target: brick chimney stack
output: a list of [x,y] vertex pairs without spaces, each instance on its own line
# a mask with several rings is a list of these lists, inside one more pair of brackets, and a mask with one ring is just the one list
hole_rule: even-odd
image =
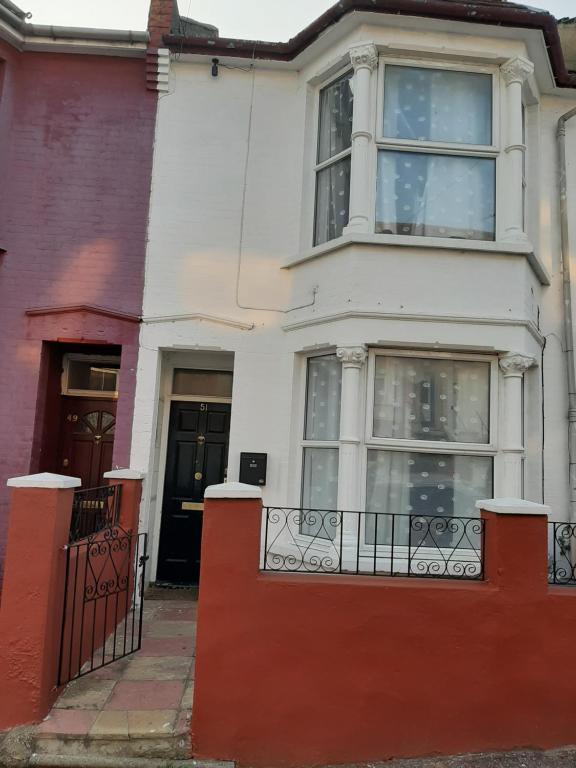
[[169,34],[172,27],[174,16],[179,17],[177,0],[151,0],[150,5],[148,21],[148,29],[150,36],[150,42],[149,44],[151,48],[160,48],[163,46],[162,39],[163,35]]

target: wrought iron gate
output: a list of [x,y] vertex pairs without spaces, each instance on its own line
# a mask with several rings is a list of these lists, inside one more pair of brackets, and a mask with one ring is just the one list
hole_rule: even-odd
[[141,648],[143,607],[143,590],[145,578],[147,535],[126,531],[116,524],[105,527],[86,538],[68,545],[66,549],[66,572],[58,676],[59,686],[135,652]]

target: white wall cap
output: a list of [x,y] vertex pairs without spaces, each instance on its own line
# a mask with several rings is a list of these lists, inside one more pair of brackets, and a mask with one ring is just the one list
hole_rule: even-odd
[[497,499],[480,500],[476,502],[476,508],[495,513],[500,514],[533,515],[550,515],[551,509],[549,506],[515,498],[499,498]]
[[215,498],[262,499],[262,491],[260,487],[238,482],[228,482],[221,484],[213,485],[206,488],[205,493],[205,498]]
[[109,479],[116,479],[139,480],[144,479],[145,473],[136,470],[130,469],[118,469],[116,470],[111,470],[104,473],[103,477]]
[[82,483],[80,478],[59,475],[47,472],[12,478],[7,480],[8,487],[27,488],[65,489],[80,487]]

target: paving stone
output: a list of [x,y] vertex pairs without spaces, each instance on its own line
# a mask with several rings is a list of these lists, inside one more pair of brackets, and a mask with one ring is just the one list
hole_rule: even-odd
[[116,683],[114,680],[98,680],[87,676],[69,683],[64,692],[59,698],[55,706],[59,709],[102,709],[109,697]]
[[150,656],[136,657],[128,664],[122,678],[128,680],[185,680],[189,675],[191,664],[191,658],[183,656],[170,657],[166,656],[158,657]]
[[117,683],[111,697],[104,708],[110,710],[157,710],[178,709],[184,692],[184,686],[182,682],[176,681],[140,681],[122,680]]
[[129,662],[130,657],[127,659],[120,659],[114,662],[89,673],[90,680],[117,680],[121,678],[128,662]]
[[99,713],[94,724],[90,730],[89,735],[92,738],[128,739],[129,734],[127,713],[123,711],[104,710]]
[[37,736],[82,735],[87,734],[93,725],[99,712],[95,710],[77,710],[53,709],[50,715],[37,727]]
[[152,738],[162,734],[171,736],[174,732],[174,727],[176,720],[178,714],[176,710],[155,710],[153,711],[127,711],[128,722],[128,726],[130,738]]
[[183,656],[192,657],[195,652],[195,638],[191,637],[174,637],[172,638],[144,637],[142,643],[142,649],[138,652],[140,656]]
[[179,637],[195,638],[196,633],[196,624],[192,621],[169,621],[159,620],[150,623],[146,628],[146,637],[153,637],[172,638]]
[[178,736],[183,736],[187,738],[191,738],[191,711],[187,710],[185,711],[181,711],[178,716],[175,727],[175,734]]
[[166,621],[186,621],[195,622],[197,618],[197,612],[196,608],[188,608],[184,609],[174,609],[167,611],[163,611],[158,615],[159,620]]
[[181,703],[181,709],[192,709],[192,704],[194,688],[194,680],[189,680],[186,685],[183,697]]

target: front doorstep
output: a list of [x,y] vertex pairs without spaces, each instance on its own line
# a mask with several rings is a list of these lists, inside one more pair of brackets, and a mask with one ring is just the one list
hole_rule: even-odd
[[182,761],[190,758],[190,725],[194,677],[196,618],[196,601],[146,600],[144,606],[142,647],[140,651],[69,683],[63,691],[47,718],[35,728],[33,735],[33,750],[38,759],[46,758],[43,764],[53,758],[80,758],[83,765],[90,758],[145,758]]

